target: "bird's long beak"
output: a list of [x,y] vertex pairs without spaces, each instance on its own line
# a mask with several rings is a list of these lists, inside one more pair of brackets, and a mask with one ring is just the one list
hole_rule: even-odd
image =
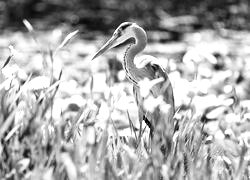
[[114,47],[116,43],[116,41],[118,37],[115,33],[101,48],[93,57],[92,60],[93,60],[104,53],[105,52],[110,49]]

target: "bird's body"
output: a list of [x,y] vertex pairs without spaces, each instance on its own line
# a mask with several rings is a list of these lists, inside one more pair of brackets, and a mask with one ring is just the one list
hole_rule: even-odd
[[[136,102],[138,106],[140,125],[140,133],[141,131],[141,126],[143,119],[150,128],[151,132],[154,129],[161,115],[158,108],[157,112],[149,112],[144,106],[144,99],[150,96],[153,96],[153,98],[157,98],[161,96],[164,102],[170,106],[170,107],[166,116],[166,112],[161,119],[167,121],[172,121],[174,114],[174,103],[173,92],[172,87],[166,72],[162,67],[160,61],[156,58],[152,56],[146,55],[138,57],[136,56],[146,47],[147,41],[147,36],[145,31],[141,27],[134,23],[129,22],[125,22],[120,25],[115,31],[113,35],[109,41],[97,52],[93,59],[95,58],[107,50],[112,48],[127,41],[131,41],[126,50],[123,60],[123,67],[129,80],[133,85],[133,89]],[[161,80],[156,83],[150,88],[149,93],[146,97],[141,92],[141,88],[144,88],[140,84],[141,81],[145,80],[145,78],[151,81],[160,78]]]

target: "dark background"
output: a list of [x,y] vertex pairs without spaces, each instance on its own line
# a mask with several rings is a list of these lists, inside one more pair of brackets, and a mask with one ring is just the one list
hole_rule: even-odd
[[21,21],[26,18],[33,24],[36,23],[40,29],[45,29],[52,28],[62,23],[85,30],[92,31],[98,30],[104,32],[114,28],[123,21],[135,21],[140,23],[147,29],[167,29],[173,31],[180,31],[172,23],[171,27],[164,21],[169,17],[192,15],[192,18],[184,18],[173,22],[180,24],[185,24],[185,28],[181,28],[181,30],[189,30],[203,28],[227,28],[239,30],[244,29],[250,29],[250,23],[249,19],[250,15],[249,2],[248,0],[180,0],[129,0],[125,1],[121,0],[43,0],[2,0],[0,3],[0,26],[2,30],[8,28],[24,28]]

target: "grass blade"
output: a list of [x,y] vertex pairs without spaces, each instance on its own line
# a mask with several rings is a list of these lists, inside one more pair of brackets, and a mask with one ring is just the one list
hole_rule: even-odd
[[54,53],[55,55],[56,53],[56,52],[63,48],[65,45],[66,47],[66,45],[78,32],[78,30],[77,30],[75,31],[74,31],[68,34],[62,42],[56,49]]
[[24,18],[23,23],[30,33],[31,33],[35,30],[34,29],[30,22],[26,19],[25,20]]
[[1,68],[2,70],[5,66],[6,68],[6,65],[8,65],[13,56],[14,55],[9,55],[8,57]]

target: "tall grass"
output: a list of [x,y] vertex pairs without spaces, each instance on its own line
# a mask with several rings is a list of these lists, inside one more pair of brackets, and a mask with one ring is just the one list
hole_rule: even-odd
[[[94,78],[90,78],[89,89],[89,94],[82,94],[86,102],[79,105],[70,103],[60,114],[59,118],[52,115],[56,108],[56,100],[64,97],[60,92],[60,85],[67,80],[62,80],[63,70],[56,76],[54,75],[53,59],[77,32],[73,32],[68,35],[56,49],[51,49],[42,47],[40,52],[44,57],[48,56],[51,62],[46,65],[48,73],[43,74],[48,81],[43,82],[41,78],[30,74],[24,79],[20,78],[18,74],[19,68],[9,77],[4,74],[11,66],[11,60],[16,57],[11,54],[2,66],[0,73],[0,136],[1,140],[0,149],[0,178],[5,180],[14,179],[34,179],[63,180],[94,179],[115,180],[124,179],[128,180],[159,179],[234,179],[249,179],[249,145],[240,138],[241,132],[232,137],[223,127],[219,127],[223,133],[223,138],[218,138],[218,134],[210,134],[205,131],[207,122],[200,121],[207,115],[205,111],[203,116],[196,116],[197,105],[191,100],[187,106],[180,107],[176,113],[174,127],[166,122],[160,120],[164,117],[158,117],[158,126],[166,128],[163,134],[156,131],[154,138],[163,141],[167,145],[166,156],[163,155],[160,143],[150,147],[148,130],[144,124],[145,130],[139,146],[136,145],[138,133],[129,113],[124,112],[132,130],[125,136],[120,136],[119,129],[111,116],[115,109],[114,102],[115,96],[109,87],[108,92],[93,93]],[[240,104],[235,104],[236,108],[231,111],[232,114],[244,116],[245,111],[240,109]],[[25,20],[26,26],[39,46],[39,41],[35,36],[33,27]],[[106,116],[100,116],[103,106],[107,107]],[[107,84],[113,84],[108,77]],[[34,88],[34,81],[39,85]],[[101,127],[99,121],[105,122]],[[46,53],[44,49],[50,49]],[[193,94],[194,98],[199,94]],[[111,75],[107,73],[107,77]]]

